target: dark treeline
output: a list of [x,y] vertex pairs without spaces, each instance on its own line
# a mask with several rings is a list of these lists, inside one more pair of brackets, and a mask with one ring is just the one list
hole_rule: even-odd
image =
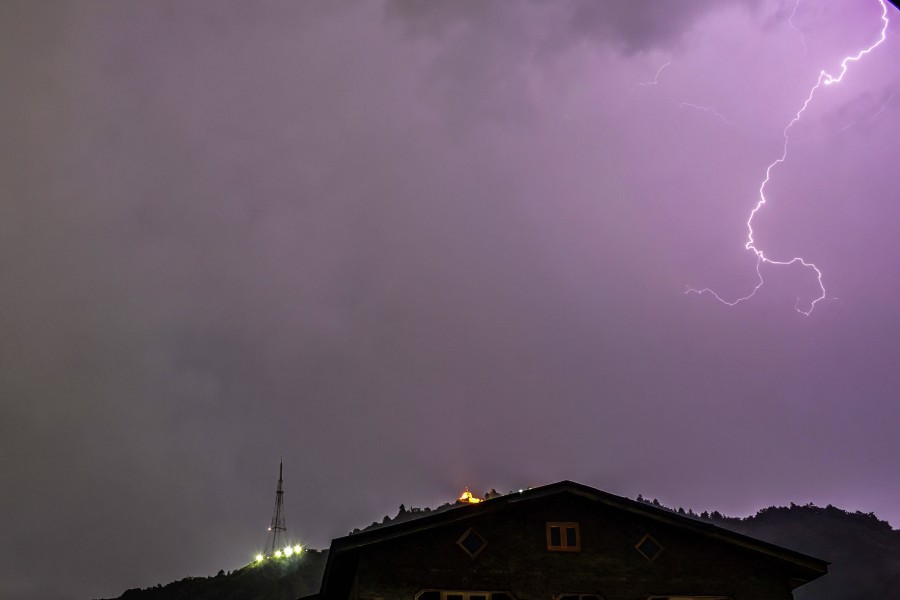
[[188,577],[168,584],[142,589],[130,589],[120,596],[121,600],[292,600],[318,591],[327,558],[327,551],[306,550],[301,555],[282,559],[269,559],[258,564],[253,563],[228,573],[221,571],[215,576],[205,577]]
[[649,501],[639,496],[640,501],[684,515],[711,522],[719,526],[788,548],[830,561],[829,574],[794,591],[795,600],[851,600],[900,599],[900,530],[893,530],[889,523],[878,519],[873,513],[849,512],[832,506],[820,507],[813,504],[766,508],[747,518],[727,517],[716,511],[697,514],[689,510],[667,508],[655,500]]
[[[696,513],[691,510],[673,509],[638,495],[638,501],[693,518],[830,561],[829,575],[795,590],[795,600],[847,600],[900,599],[900,532],[871,513],[850,512],[831,506],[819,507],[812,504],[765,508],[753,516],[745,518],[726,517],[717,511]],[[248,566],[212,577],[190,577],[162,586],[128,590],[121,596],[121,600],[291,600],[317,592],[324,570],[327,553],[311,550],[298,557]],[[374,522],[362,531],[412,519],[453,508],[459,503],[449,503],[436,508],[406,508],[403,504],[394,517],[385,516],[381,522]]]

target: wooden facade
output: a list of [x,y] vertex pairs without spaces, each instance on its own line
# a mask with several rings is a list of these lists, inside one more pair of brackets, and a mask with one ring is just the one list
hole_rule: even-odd
[[567,481],[496,498],[333,540],[319,598],[326,600],[792,600],[792,589],[827,573],[827,562],[744,536],[692,518]]

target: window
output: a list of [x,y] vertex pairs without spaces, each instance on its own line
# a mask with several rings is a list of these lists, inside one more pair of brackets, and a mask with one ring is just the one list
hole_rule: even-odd
[[424,590],[416,593],[415,600],[514,600],[513,596],[507,592],[497,591],[458,591],[436,590]]
[[562,551],[577,552],[581,550],[580,539],[579,526],[577,522],[547,522],[546,527],[547,545],[547,549],[551,551]]
[[652,596],[647,599],[650,600],[731,600],[731,596],[686,596],[680,595],[674,596]]
[[[472,558],[475,558],[484,548],[487,544],[487,541],[482,538],[474,529],[470,528],[457,540],[457,544]],[[463,598],[452,598],[448,600],[468,600]],[[471,600],[489,600],[477,598]]]
[[[644,556],[648,560],[652,562],[660,555],[663,550],[662,545],[649,534],[645,534],[635,546],[638,552]],[[691,597],[685,597],[683,598],[689,600]]]

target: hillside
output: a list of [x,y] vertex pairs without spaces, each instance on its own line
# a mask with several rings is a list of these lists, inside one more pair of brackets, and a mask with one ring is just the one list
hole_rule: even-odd
[[259,564],[251,564],[226,574],[221,571],[218,575],[209,577],[190,577],[164,585],[143,589],[130,589],[121,595],[119,600],[292,600],[318,591],[327,558],[327,551],[305,550],[301,556],[277,560],[271,559]]
[[[674,510],[638,496],[638,500],[666,509],[830,561],[829,574],[795,591],[795,600],[860,600],[900,598],[900,530],[895,530],[872,514],[852,513],[830,506],[824,508],[813,505],[768,508],[760,510],[756,515],[742,519],[723,516],[717,512],[697,514],[681,509]],[[222,573],[213,577],[192,577],[154,588],[127,590],[120,600],[291,600],[317,592],[327,557],[327,551],[308,550],[300,557],[247,566],[230,573]],[[365,530],[420,517],[454,507],[449,504],[433,509],[407,509],[403,506],[394,518],[386,516],[382,521],[371,523]]]
[[681,508],[676,510],[662,505],[656,500],[646,500],[639,495],[636,500],[690,517],[710,522],[719,526],[826,560],[831,563],[827,575],[794,591],[795,600],[860,600],[900,598],[900,530],[895,530],[885,521],[879,520],[873,513],[849,512],[830,505],[824,508],[811,504],[764,508],[748,518],[727,517],[717,512],[696,514]]
[[900,530],[893,530],[887,522],[879,520],[874,514],[852,513],[830,506],[823,508],[811,504],[803,506],[793,505],[787,507],[763,509],[754,516],[745,519],[709,518],[715,524],[830,561],[829,574],[795,591],[795,600],[860,600],[900,598]]

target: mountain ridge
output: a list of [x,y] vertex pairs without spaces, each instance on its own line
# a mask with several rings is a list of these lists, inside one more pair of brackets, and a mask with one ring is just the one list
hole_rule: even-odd
[[[832,506],[820,507],[813,504],[763,508],[749,517],[728,517],[716,511],[697,514],[690,510],[668,508],[655,500],[648,500],[639,495],[637,501],[718,526],[826,560],[830,562],[829,574],[794,591],[794,600],[860,600],[900,598],[900,532],[872,513],[851,512]],[[329,551],[306,550],[299,557],[252,563],[227,574],[222,571],[214,577],[190,577],[161,586],[126,590],[117,600],[290,600],[317,593]],[[448,510],[456,505],[448,503],[433,509],[407,509],[401,504],[396,517],[387,517],[362,529],[354,529],[351,534]]]

